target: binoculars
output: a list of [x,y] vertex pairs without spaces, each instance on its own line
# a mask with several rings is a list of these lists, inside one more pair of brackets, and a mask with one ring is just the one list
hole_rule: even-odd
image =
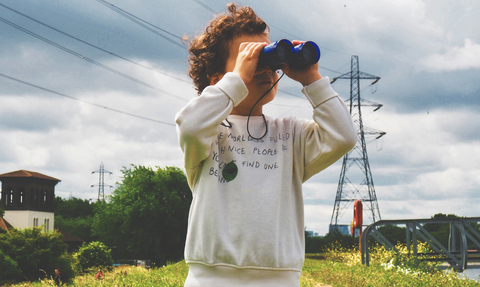
[[288,63],[291,68],[300,68],[317,63],[321,55],[319,47],[314,42],[310,41],[304,42],[296,46],[294,46],[289,40],[283,39],[272,43],[264,47],[260,54],[258,66],[268,66],[273,70],[277,70],[281,68],[284,63]]

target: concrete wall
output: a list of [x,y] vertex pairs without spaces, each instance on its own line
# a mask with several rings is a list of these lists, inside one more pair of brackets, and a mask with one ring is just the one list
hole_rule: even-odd
[[54,227],[54,213],[52,212],[35,211],[29,210],[6,210],[5,212],[4,219],[10,223],[14,227],[20,229],[33,227],[34,224],[40,227],[44,225],[48,231],[53,231]]

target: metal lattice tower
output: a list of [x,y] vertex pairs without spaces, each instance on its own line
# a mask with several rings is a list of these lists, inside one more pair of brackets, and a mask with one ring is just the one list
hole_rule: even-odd
[[[95,173],[99,173],[99,181],[98,188],[99,186],[98,197],[97,201],[103,201],[105,200],[104,189],[105,185],[104,180],[104,176],[105,172],[111,174],[113,173],[104,169],[103,161],[100,166],[100,169],[96,171],[93,171],[92,174]],[[92,187],[96,186],[94,185],[90,186]],[[114,186],[110,186],[108,187],[112,187]]]
[[359,70],[359,63],[358,56],[354,55],[351,59],[351,71],[333,79],[332,83],[338,79],[350,79],[350,96],[348,103],[353,122],[357,125],[358,140],[354,148],[344,156],[330,225],[330,230],[333,226],[346,225],[350,225],[351,218],[348,219],[348,223],[340,224],[340,220],[343,214],[351,211],[350,205],[359,198],[363,203],[365,217],[368,216],[374,222],[381,219],[372,176],[369,164],[365,139],[365,135],[376,135],[377,140],[386,133],[364,127],[362,119],[361,106],[368,106],[375,107],[374,111],[378,110],[382,105],[369,101],[360,99],[360,80],[365,79],[373,79],[372,85],[378,81],[380,77],[365,73]]

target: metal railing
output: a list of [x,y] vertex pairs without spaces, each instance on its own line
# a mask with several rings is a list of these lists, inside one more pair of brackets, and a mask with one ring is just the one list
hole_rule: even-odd
[[[384,220],[378,221],[366,227],[361,237],[361,248],[362,264],[369,266],[369,235],[374,238],[388,250],[393,250],[398,254],[399,252],[393,243],[388,240],[377,228],[381,226],[394,225],[404,225],[406,232],[406,244],[409,255],[417,256],[421,256],[420,260],[438,261],[448,263],[435,268],[442,269],[453,268],[460,272],[468,268],[480,268],[480,265],[468,265],[468,263],[475,262],[480,262],[480,232],[470,223],[480,223],[480,217],[461,218],[421,219],[389,220]],[[446,247],[425,228],[425,224],[450,224],[450,230],[448,248]],[[424,253],[418,253],[417,247],[419,242],[418,237],[431,246],[434,252]],[[475,250],[468,250],[468,243],[471,246],[476,246]],[[458,245],[456,238],[460,239]]]

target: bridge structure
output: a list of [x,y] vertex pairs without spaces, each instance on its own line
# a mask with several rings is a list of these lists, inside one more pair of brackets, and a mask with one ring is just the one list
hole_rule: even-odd
[[[392,250],[398,254],[400,253],[395,244],[386,238],[386,234],[382,234],[379,228],[387,225],[405,226],[405,236],[408,253],[410,255],[416,256],[419,260],[423,260],[444,263],[434,268],[441,269],[454,269],[459,272],[463,272],[466,268],[480,268],[480,262],[480,217],[460,217],[456,218],[444,218],[389,220],[381,220],[371,224],[365,228],[360,241],[361,249],[362,264],[369,266],[370,262],[369,246],[373,241],[368,241],[371,236],[388,250]],[[437,224],[448,225],[450,229],[449,239],[447,244],[426,229],[428,224]],[[418,243],[425,242],[430,246],[433,251],[425,253],[418,252]]]

